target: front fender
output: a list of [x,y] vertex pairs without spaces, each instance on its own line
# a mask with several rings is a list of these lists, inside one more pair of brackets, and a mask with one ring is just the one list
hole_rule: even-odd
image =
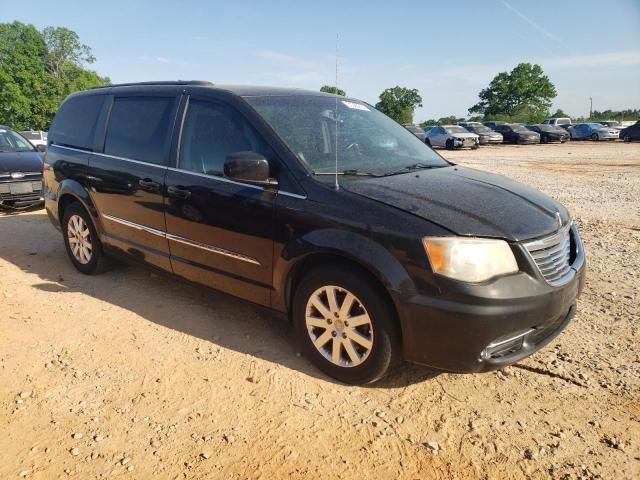
[[274,284],[275,296],[272,307],[286,312],[287,306],[287,287],[290,276],[296,266],[302,261],[313,255],[328,254],[348,259],[356,263],[376,277],[387,290],[406,293],[416,292],[416,288],[406,269],[401,264],[385,247],[373,240],[360,234],[344,230],[332,229],[313,230],[298,238],[291,238],[283,247],[280,254],[274,257]]

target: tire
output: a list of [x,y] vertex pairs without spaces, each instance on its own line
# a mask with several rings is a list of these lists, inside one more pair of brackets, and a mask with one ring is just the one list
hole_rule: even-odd
[[597,133],[593,133],[590,138],[591,138],[592,141],[598,141],[599,139],[599,137]]
[[[80,203],[74,202],[67,206],[64,213],[62,224],[63,237],[66,249],[71,262],[77,270],[84,274],[90,275],[100,273],[106,270],[110,263],[108,258],[104,255],[102,245],[94,225],[89,215]],[[82,244],[85,248],[74,249],[81,237],[84,242]]]
[[453,150],[454,148],[453,144],[453,140],[451,139],[447,139],[445,145],[446,149],[449,150]]
[[631,135],[629,134],[625,134],[623,138],[623,141],[628,143],[632,141]]
[[[292,315],[297,338],[302,350],[315,366],[327,375],[345,384],[360,385],[369,384],[381,379],[391,368],[400,362],[400,336],[394,308],[385,299],[384,291],[363,273],[336,265],[323,267],[309,273],[297,287],[293,300]],[[350,309],[342,315],[336,311],[347,302],[348,293],[354,297]],[[359,318],[360,326],[348,326],[348,319]],[[329,300],[330,291],[335,299],[333,312]]]
[[426,138],[425,140],[425,144],[431,147],[431,143],[429,139],[430,138]]

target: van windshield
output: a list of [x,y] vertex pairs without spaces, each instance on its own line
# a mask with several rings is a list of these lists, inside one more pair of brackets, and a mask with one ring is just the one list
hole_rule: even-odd
[[[414,166],[425,168],[450,166],[447,162],[404,127],[365,103],[340,96],[337,103],[337,133],[338,172],[383,175]],[[331,96],[301,95],[244,97],[284,141],[298,158],[317,174],[335,172],[336,150],[336,98]]]

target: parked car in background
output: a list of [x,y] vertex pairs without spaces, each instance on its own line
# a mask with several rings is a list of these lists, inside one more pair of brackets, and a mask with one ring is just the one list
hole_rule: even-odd
[[504,143],[521,144],[535,144],[540,143],[540,134],[530,130],[524,126],[519,124],[504,124],[502,125],[497,125],[495,130],[503,135],[504,139]]
[[[340,120],[347,135],[333,136],[335,96],[313,91],[213,84],[206,82],[157,82],[98,88],[66,97],[52,123],[44,171],[46,208],[50,221],[58,228],[71,264],[83,274],[98,274],[110,254],[188,279],[278,311],[292,322],[303,354],[326,374],[348,384],[366,384],[378,380],[403,359],[447,371],[474,372],[493,370],[518,362],[548,344],[571,322],[585,279],[585,256],[577,227],[566,207],[542,193],[502,176],[449,163],[393,120],[360,100],[342,97]],[[340,188],[336,188],[336,153],[340,152]]]
[[614,129],[621,130],[625,128],[619,121],[611,120],[599,120],[592,122],[594,123],[598,123],[606,127],[612,128]]
[[47,141],[47,136],[48,132],[42,131],[23,131],[19,133],[28,140],[35,146],[42,145],[46,147]]
[[426,134],[424,130],[418,126],[414,124],[404,124],[403,126],[417,137],[423,142],[425,142],[426,138]]
[[572,122],[570,118],[564,117],[551,117],[553,118],[544,119],[543,124],[555,126],[563,128],[568,131],[568,129],[572,124]]
[[619,137],[623,139],[625,142],[629,142],[633,141],[640,140],[640,120],[633,125],[627,127],[620,131]]
[[571,126],[569,129],[570,136],[572,140],[591,140],[595,141],[608,140],[614,140],[618,139],[620,135],[620,131],[614,128],[606,127],[599,123],[582,123]]
[[503,136],[499,133],[486,126],[479,122],[462,122],[458,124],[466,129],[466,130],[479,136],[479,144],[483,145],[488,144],[498,144],[503,142]]
[[42,203],[42,172],[43,160],[40,152],[21,135],[7,127],[0,125],[0,208],[16,209],[27,208]]
[[532,124],[525,127],[539,134],[540,136],[540,143],[545,143],[558,142],[563,143],[570,139],[569,133],[563,128],[547,124]]
[[482,124],[494,130],[496,130],[496,128],[495,127],[499,125],[503,125],[507,124],[507,122],[497,121],[484,121],[486,122],[482,122]]
[[467,147],[474,149],[479,147],[479,136],[466,130],[465,128],[457,125],[444,125],[433,127],[427,134],[426,143],[433,147],[444,147],[448,149],[453,149]]

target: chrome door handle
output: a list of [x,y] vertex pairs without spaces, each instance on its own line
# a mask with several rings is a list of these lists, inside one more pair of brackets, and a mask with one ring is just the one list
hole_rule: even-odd
[[179,187],[173,186],[169,186],[167,190],[168,194],[171,196],[182,199],[186,199],[186,198],[190,197],[191,193],[189,190]]

